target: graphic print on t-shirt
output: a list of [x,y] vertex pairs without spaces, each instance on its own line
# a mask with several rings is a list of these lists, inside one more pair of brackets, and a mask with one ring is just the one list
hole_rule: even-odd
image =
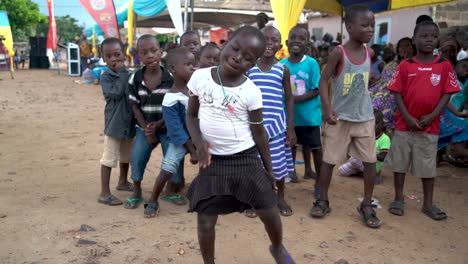
[[364,93],[364,89],[367,87],[366,84],[369,80],[369,72],[365,72],[363,73],[344,73],[344,81],[342,93],[343,96],[347,96],[350,92],[354,95],[363,95]]
[[[297,79],[297,76],[295,75],[291,75],[290,77],[291,87],[293,95],[297,95],[298,96],[302,95],[306,93],[306,85],[305,80],[301,79]],[[301,76],[308,77],[308,74],[301,71],[299,71],[298,75]]]

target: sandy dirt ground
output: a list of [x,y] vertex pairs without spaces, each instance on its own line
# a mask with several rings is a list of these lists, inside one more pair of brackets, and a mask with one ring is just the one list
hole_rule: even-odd
[[[100,187],[100,159],[103,146],[103,114],[104,100],[99,86],[78,84],[79,79],[61,75],[54,71],[22,70],[15,73],[15,80],[10,80],[8,73],[0,71],[0,136],[0,263],[186,263],[202,263],[197,241],[196,215],[187,213],[187,206],[178,207],[162,200],[160,215],[154,219],[143,219],[143,205],[135,210],[107,206],[96,203]],[[421,214],[422,187],[419,180],[408,175],[405,194],[412,198],[406,199],[406,215],[402,218],[387,213],[387,207],[393,196],[393,184],[391,174],[384,170],[384,183],[376,187],[375,196],[384,208],[376,210],[384,224],[378,231],[364,227],[356,210],[363,188],[362,179],[334,176],[331,189],[331,201],[332,213],[324,219],[316,220],[307,216],[312,202],[312,181],[300,179],[300,183],[287,185],[287,198],[294,211],[294,216],[283,218],[284,242],[298,263],[334,263],[340,259],[353,263],[468,263],[468,205],[468,171],[443,164],[436,182],[435,201],[450,215],[447,221],[436,222]],[[240,214],[220,217],[217,227],[216,253],[217,263],[274,263],[267,250],[269,242],[259,219],[249,219]],[[144,196],[149,197],[151,187],[159,170],[161,156],[159,148],[151,159],[143,182]],[[196,174],[197,167],[187,163],[185,173],[189,183]],[[119,172],[113,169],[111,184],[114,191]],[[125,199],[129,193],[113,191],[118,198]],[[82,224],[90,226],[95,231],[79,231]],[[297,165],[299,175],[303,175],[303,165]]]

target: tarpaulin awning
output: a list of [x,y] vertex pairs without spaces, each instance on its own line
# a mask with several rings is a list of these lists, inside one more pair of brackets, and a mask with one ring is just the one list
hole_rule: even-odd
[[362,4],[367,6],[375,13],[399,9],[406,8],[428,5],[442,3],[450,2],[454,0],[306,0],[305,8],[323,12],[340,16],[343,15],[343,10],[347,7],[354,4]]

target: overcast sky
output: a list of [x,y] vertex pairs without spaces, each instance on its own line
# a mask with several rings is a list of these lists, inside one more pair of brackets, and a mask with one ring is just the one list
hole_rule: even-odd
[[[69,15],[77,19],[81,25],[85,24],[85,28],[87,28],[94,24],[95,22],[91,16],[88,13],[85,8],[81,6],[79,0],[54,0],[54,8],[55,16],[62,16]],[[40,12],[48,17],[47,0],[31,0],[39,5]],[[116,9],[128,3],[128,0],[113,0]]]

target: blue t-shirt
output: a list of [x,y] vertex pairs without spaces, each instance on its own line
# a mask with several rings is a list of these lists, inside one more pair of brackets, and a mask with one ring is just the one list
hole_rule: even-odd
[[[305,55],[299,63],[291,63],[288,58],[279,61],[288,67],[290,71],[291,87],[294,96],[302,95],[312,90],[318,89],[320,78],[320,67],[316,60],[311,57]],[[322,118],[320,98],[321,97],[317,96],[314,98],[295,104],[294,111],[294,116],[295,126],[320,126],[322,122]]]

